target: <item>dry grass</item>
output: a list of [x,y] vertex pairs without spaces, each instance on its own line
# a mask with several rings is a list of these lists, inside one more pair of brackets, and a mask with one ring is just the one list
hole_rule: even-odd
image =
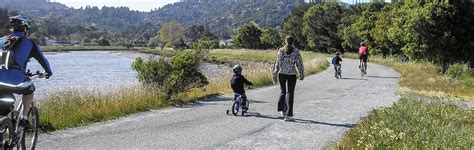
[[135,87],[129,87],[131,88],[126,88],[107,94],[103,94],[81,90],[75,90],[59,91],[50,96],[38,105],[41,116],[41,125],[44,130],[52,130],[61,129],[80,126],[105,120],[109,120],[129,114],[167,106],[168,104],[160,94],[147,89]]

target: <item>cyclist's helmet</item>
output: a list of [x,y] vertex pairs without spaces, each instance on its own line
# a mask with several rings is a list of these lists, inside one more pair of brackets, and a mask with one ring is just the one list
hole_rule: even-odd
[[242,68],[240,64],[238,64],[233,67],[233,72],[236,73],[240,74],[242,72]]
[[28,17],[23,15],[18,15],[16,16],[10,17],[9,20],[10,25],[12,26],[14,30],[21,30],[25,27],[29,29],[31,26],[31,22],[32,22],[31,18]]
[[364,42],[362,42],[361,41],[360,46],[366,46]]
[[336,54],[334,55],[340,55],[342,53],[338,51],[334,53]]

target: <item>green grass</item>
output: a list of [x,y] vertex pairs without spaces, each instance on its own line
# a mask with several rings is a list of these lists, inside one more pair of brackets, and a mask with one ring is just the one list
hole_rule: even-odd
[[138,48],[138,51],[144,53],[149,54],[158,55],[166,57],[170,57],[175,56],[173,55],[177,52],[171,48],[165,48],[161,49],[157,48],[153,49],[147,48]]
[[[436,97],[459,99],[465,100],[474,101],[474,76],[471,75],[464,78],[459,78],[455,79],[447,75],[440,74],[440,67],[431,63],[427,62],[401,62],[394,58],[390,58],[384,59],[379,56],[370,56],[370,62],[383,65],[388,66],[393,68],[401,74],[400,85],[402,94],[405,93],[411,94],[412,93],[430,97]],[[357,59],[357,54],[345,54],[344,57],[349,58]]]
[[54,52],[73,51],[115,51],[132,50],[137,50],[133,48],[120,47],[114,46],[42,46],[40,47],[43,52]]
[[[336,149],[421,149],[444,148],[451,148],[470,149],[474,148],[474,110],[461,108],[449,101],[427,100],[415,100],[412,98],[404,98],[389,108],[373,111],[366,117],[354,128],[345,133],[341,141],[334,145]],[[471,84],[474,79],[472,75],[464,76],[464,78],[454,78],[440,73],[440,67],[431,63],[425,62],[403,62],[399,61],[395,58],[390,58],[384,59],[379,56],[371,56],[370,62],[387,66],[392,67],[401,74],[400,85],[400,95],[416,95],[433,99],[466,100],[473,100],[474,94],[474,88]],[[346,54],[343,57],[357,59],[357,54]]]
[[[248,61],[258,62],[273,63],[274,62],[276,58],[277,52],[276,50],[259,50],[239,49],[214,49],[216,50],[211,50],[208,55],[209,59],[212,60],[220,62],[229,62]],[[303,51],[301,52],[303,60],[313,59],[316,53],[313,52]],[[321,54],[317,54],[318,55],[324,56]]]
[[380,110],[375,110],[354,128],[347,132],[341,141],[335,145],[337,149],[428,149],[451,148],[470,149],[474,148],[474,110],[470,110],[462,109],[455,105],[451,104],[447,104],[437,101],[433,101],[429,102],[425,101],[409,99],[402,99],[392,107]]
[[[229,74],[223,76],[219,76],[208,79],[210,84],[202,88],[196,88],[173,97],[171,101],[166,99],[156,91],[147,89],[134,87],[126,88],[107,94],[103,94],[78,90],[73,90],[59,91],[49,96],[38,104],[39,109],[41,116],[41,126],[46,130],[59,130],[67,128],[76,127],[107,120],[113,119],[131,114],[169,106],[171,102],[188,102],[204,98],[212,95],[229,93],[231,90],[229,83],[232,75],[229,70]],[[259,61],[245,64],[243,74],[256,85],[254,87],[267,86],[272,84],[271,71],[272,64]],[[306,75],[313,74],[323,70],[329,66],[324,55],[313,53],[304,53],[304,59]],[[258,51],[250,51],[253,53],[258,53]]]

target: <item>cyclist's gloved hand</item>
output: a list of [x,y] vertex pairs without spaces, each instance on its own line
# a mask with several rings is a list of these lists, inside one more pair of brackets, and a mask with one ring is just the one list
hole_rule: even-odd
[[46,72],[45,78],[48,79],[52,76],[52,72]]

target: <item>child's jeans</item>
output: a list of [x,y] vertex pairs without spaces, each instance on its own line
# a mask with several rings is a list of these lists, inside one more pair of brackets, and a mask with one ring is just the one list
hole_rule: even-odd
[[332,64],[334,65],[334,69],[337,73],[337,68],[342,66],[340,65],[342,64]]

